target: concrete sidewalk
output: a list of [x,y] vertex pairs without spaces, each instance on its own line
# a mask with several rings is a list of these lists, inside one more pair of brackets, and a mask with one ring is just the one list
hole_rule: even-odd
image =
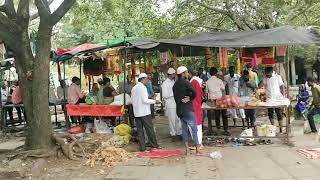
[[[210,152],[219,150],[222,154],[222,159],[218,160],[214,160],[209,157],[200,157],[194,156],[186,157],[185,161],[179,164],[154,166],[152,163],[146,161],[146,159],[134,159],[135,163],[130,163],[125,165],[117,166],[110,172],[106,178],[108,180],[127,180],[131,179],[152,180],[204,180],[208,179],[217,180],[313,180],[320,179],[320,160],[308,160],[296,153],[296,148],[291,148],[287,146],[280,145],[266,146],[260,145],[262,146],[248,147],[236,147],[212,148],[206,149]],[[139,164],[139,161],[145,162]]]

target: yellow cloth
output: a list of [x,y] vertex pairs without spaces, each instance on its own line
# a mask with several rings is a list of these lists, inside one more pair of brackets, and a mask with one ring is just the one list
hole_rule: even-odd
[[249,70],[249,79],[252,80],[256,81],[257,83],[258,77],[257,73],[252,71],[253,70]]

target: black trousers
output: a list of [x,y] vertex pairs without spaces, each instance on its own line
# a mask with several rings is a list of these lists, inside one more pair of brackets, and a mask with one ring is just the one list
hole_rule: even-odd
[[268,115],[270,120],[273,120],[274,118],[274,112],[275,110],[276,114],[278,121],[282,121],[283,117],[282,113],[282,109],[278,108],[269,108],[268,111]]
[[158,148],[159,146],[157,142],[156,136],[154,130],[154,128],[152,120],[151,115],[146,115],[148,116],[139,117],[135,117],[136,124],[137,130],[138,138],[140,149],[140,151],[142,151],[146,150],[146,146],[145,139],[144,130],[145,128],[148,138],[149,142],[153,148]]
[[214,117],[217,129],[220,129],[221,126],[219,125],[221,124],[220,121],[220,117],[222,117],[224,130],[227,131],[228,129],[228,123],[227,114],[227,110],[208,110],[208,119],[209,123],[208,121],[209,127],[212,123],[212,121],[213,117]]
[[[5,119],[7,118],[7,114],[9,114],[10,121],[11,121],[15,120],[13,118],[13,108],[11,107],[9,108],[5,108],[5,113],[4,111]],[[17,112],[19,121],[23,120],[22,119],[22,111],[21,107],[15,107],[15,108]],[[13,104],[8,102],[7,102],[6,105]],[[25,117],[25,114],[24,115]]]
[[245,112],[247,122],[250,123],[251,126],[254,126],[256,119],[256,114],[254,109],[246,109]]

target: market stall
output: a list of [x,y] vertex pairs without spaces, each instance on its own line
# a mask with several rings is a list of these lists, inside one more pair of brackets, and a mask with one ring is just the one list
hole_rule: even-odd
[[[264,67],[271,66],[282,63],[285,67],[286,71],[286,77],[282,77],[285,79],[287,90],[287,96],[284,101],[289,101],[289,103],[283,104],[276,102],[273,103],[260,101],[255,103],[252,99],[247,101],[247,104],[241,106],[229,107],[204,106],[203,110],[250,109],[286,108],[286,124],[282,126],[285,127],[285,136],[281,135],[276,135],[276,137],[283,138],[288,142],[289,141],[290,123],[289,104],[290,104],[288,91],[289,85],[289,65],[290,60],[288,55],[290,46],[293,45],[303,45],[320,43],[319,36],[314,30],[306,28],[297,28],[289,26],[285,26],[277,28],[243,32],[227,32],[199,33],[177,39],[165,39],[157,41],[151,40],[142,40],[131,43],[136,48],[146,50],[151,50],[156,49],[162,52],[173,52],[174,56],[174,66],[176,69],[178,65],[175,59],[176,57],[197,55],[199,54],[206,55],[206,67],[213,67],[213,61],[216,60],[222,69],[226,68],[228,65],[228,51],[231,47],[238,55],[237,68],[240,73],[244,64],[249,63],[253,64],[253,66],[263,65]],[[209,119],[209,129],[212,129],[212,124]],[[203,49],[193,53],[193,49]],[[277,72],[281,75],[283,72]]]

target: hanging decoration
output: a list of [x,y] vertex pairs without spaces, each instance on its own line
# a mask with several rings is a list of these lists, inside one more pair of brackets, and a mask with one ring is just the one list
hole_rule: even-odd
[[219,48],[219,56],[220,68],[227,68],[228,66],[228,53],[227,48]]
[[213,67],[213,56],[212,49],[210,48],[206,48],[206,52],[205,56],[207,63],[207,67],[209,68]]
[[286,61],[285,60],[285,58],[287,50],[287,46],[279,46],[281,47],[276,47],[276,60],[278,63]]
[[114,56],[113,55],[112,60],[113,74],[117,75],[121,74],[121,72],[119,62],[119,56]]
[[161,60],[161,64],[167,64],[168,62],[168,52],[163,52],[161,53],[160,54]]
[[175,51],[173,54],[173,65],[176,70],[177,70],[178,66],[177,57]]
[[240,60],[240,58],[237,58],[236,65],[237,63],[236,68],[236,72],[239,74],[241,74],[242,70],[242,66]]
[[146,70],[147,73],[152,73],[153,71],[152,56],[152,54],[150,53],[146,53],[145,56]]
[[111,70],[112,68],[112,60],[113,60],[112,56],[107,56],[107,70]]
[[99,76],[100,75],[104,73],[104,68],[105,62],[101,59],[95,59],[94,61],[92,57],[90,57],[83,60],[83,71],[85,75]]
[[136,61],[135,55],[133,55],[130,57],[131,61],[131,82],[134,84],[136,84],[135,78],[136,74],[136,70],[135,59]]
[[256,52],[255,54],[254,52],[253,57],[251,63],[252,67],[255,68],[258,66],[258,60]]

